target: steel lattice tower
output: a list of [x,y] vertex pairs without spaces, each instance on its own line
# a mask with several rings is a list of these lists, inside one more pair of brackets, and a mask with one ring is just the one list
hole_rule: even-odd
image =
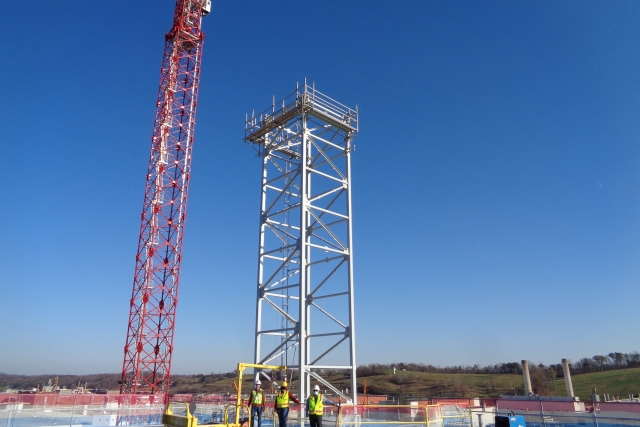
[[[305,85],[264,112],[246,119],[245,139],[263,158],[255,342],[255,363],[266,364],[279,358],[278,363],[296,367],[301,402],[308,396],[312,380],[350,401],[357,402],[354,315],[352,222],[351,209],[351,156],[354,138],[358,130],[358,111],[347,107],[308,86],[305,81]],[[347,370],[351,376],[351,389],[344,393],[332,386],[328,371]]]
[[196,111],[201,58],[204,35],[201,31],[201,19],[210,9],[210,0],[177,0],[172,28],[165,36],[165,44],[151,145],[150,161],[146,176],[146,184],[134,278],[121,382],[121,393],[168,393],[169,386],[181,259]]

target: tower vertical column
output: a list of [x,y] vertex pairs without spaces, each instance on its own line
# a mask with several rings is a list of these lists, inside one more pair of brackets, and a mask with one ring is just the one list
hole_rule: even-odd
[[[301,127],[301,154],[299,163],[301,184],[300,203],[301,207],[300,212],[300,235],[299,239],[300,261],[301,274],[300,275],[300,290],[298,326],[299,334],[298,338],[300,354],[298,364],[299,381],[298,388],[298,396],[309,396],[309,377],[306,370],[306,366],[308,362],[308,335],[309,309],[306,298],[309,292],[308,287],[308,256],[308,236],[307,232],[308,220],[307,210],[308,202],[308,184],[309,177],[307,169],[308,157],[309,153],[305,112],[301,111],[300,119]],[[302,397],[299,401],[303,402]]]
[[354,404],[358,402],[357,397],[357,385],[355,372],[356,362],[355,333],[354,287],[353,260],[353,244],[351,214],[352,210],[351,188],[351,163],[352,139],[355,134],[351,133],[347,136],[346,145],[346,165],[348,186],[347,189],[347,214],[349,218],[348,227],[348,239],[349,253],[348,276],[349,298],[349,321],[350,326],[349,330],[350,342],[350,365],[354,368],[351,377],[351,393]]
[[[257,360],[260,353],[260,335],[256,332],[262,329],[261,323],[262,319],[261,316],[263,299],[259,297],[262,288],[261,285],[263,278],[263,263],[259,260],[258,269],[258,295],[256,299],[256,323],[255,346],[255,350],[254,359]],[[262,170],[261,197],[261,212],[264,212],[266,208],[266,197],[267,163],[267,158],[264,157],[262,162],[263,172]],[[266,228],[266,223],[265,218],[261,214],[259,232],[259,253],[262,253],[264,249],[265,234]]]

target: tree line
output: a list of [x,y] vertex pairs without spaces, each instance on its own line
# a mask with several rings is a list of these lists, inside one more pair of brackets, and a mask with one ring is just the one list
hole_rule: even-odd
[[627,353],[614,352],[606,355],[597,355],[590,358],[583,358],[574,363],[571,370],[572,373],[584,373],[597,372],[609,370],[633,368],[640,367],[640,353],[633,351],[635,352]]
[[[357,377],[388,374],[394,368],[407,371],[454,374],[509,374],[522,375],[522,363],[516,362],[499,363],[492,365],[480,366],[476,364],[472,366],[468,365],[458,365],[441,367],[422,363],[406,363],[402,362],[387,364],[373,363],[368,365],[358,366],[357,371]],[[613,352],[606,355],[596,355],[591,358],[582,358],[574,363],[570,363],[570,374],[577,374],[619,369],[624,369],[640,367],[640,353],[635,351],[630,353]],[[540,371],[553,371],[553,377],[564,377],[561,363],[546,365],[542,363],[537,364],[529,363],[530,374]]]

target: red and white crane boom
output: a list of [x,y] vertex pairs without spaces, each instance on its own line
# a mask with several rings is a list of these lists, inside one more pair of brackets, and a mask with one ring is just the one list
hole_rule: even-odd
[[211,0],[177,0],[172,28],[165,36],[165,43],[148,169],[146,173],[146,183],[134,277],[121,381],[121,393],[168,393],[169,387],[182,249],[190,174],[202,50],[204,35],[201,31],[201,20],[211,9]]

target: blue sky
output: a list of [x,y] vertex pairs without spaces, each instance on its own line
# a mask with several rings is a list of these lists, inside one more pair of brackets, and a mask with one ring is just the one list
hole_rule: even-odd
[[[362,111],[353,162],[354,251],[358,363],[411,361],[437,365],[488,364],[525,359],[548,364],[615,351],[639,351],[640,163],[640,3],[580,1],[501,2],[453,1],[214,2],[212,13],[204,19],[205,41],[175,340],[174,374],[228,371],[252,357],[257,256],[260,163],[252,149],[242,143],[244,113],[269,107],[272,95],[285,97],[306,77],[322,92]],[[0,168],[4,191],[0,220],[4,242],[0,247],[0,372],[29,374],[120,372],[164,33],[171,27],[173,0],[113,1],[107,2],[0,2],[1,98]]]

